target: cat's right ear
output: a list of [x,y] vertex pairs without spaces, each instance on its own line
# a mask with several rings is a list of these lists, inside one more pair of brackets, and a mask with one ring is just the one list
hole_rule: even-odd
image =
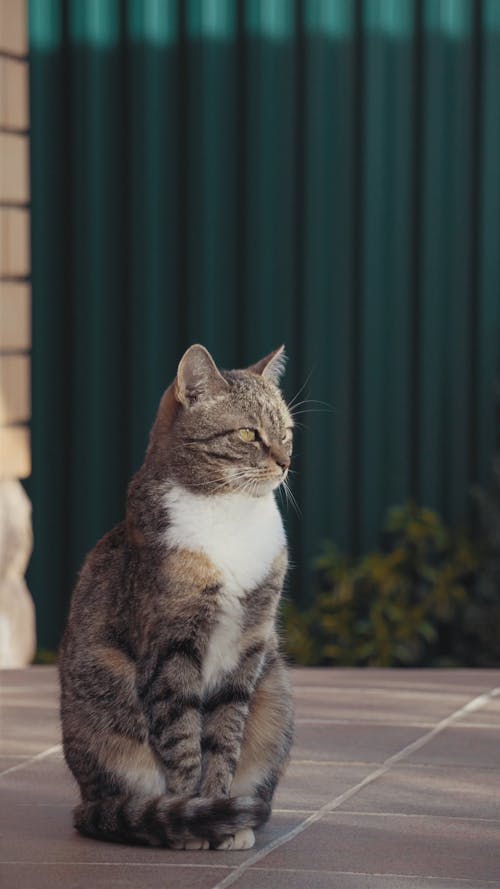
[[178,402],[187,407],[204,397],[208,397],[219,394],[228,389],[228,384],[219,371],[212,357],[206,348],[199,344],[195,344],[188,348],[181,360],[178,367],[175,389],[175,396]]

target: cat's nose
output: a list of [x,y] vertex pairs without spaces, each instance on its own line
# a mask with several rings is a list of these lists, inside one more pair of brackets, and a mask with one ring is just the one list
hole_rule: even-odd
[[271,443],[267,449],[269,455],[284,473],[289,467],[291,462],[289,453],[277,443]]
[[276,463],[282,470],[284,472],[289,468],[290,464],[290,457],[284,454],[273,454]]

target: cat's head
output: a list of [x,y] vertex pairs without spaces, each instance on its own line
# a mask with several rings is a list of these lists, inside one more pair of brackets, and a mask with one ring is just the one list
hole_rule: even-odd
[[278,386],[284,367],[284,346],[278,349],[247,369],[227,371],[219,370],[209,352],[202,345],[192,345],[181,359],[170,397],[176,402],[167,442],[169,473],[173,480],[203,494],[239,492],[259,497],[278,487],[285,479],[289,468],[292,449],[292,418]]

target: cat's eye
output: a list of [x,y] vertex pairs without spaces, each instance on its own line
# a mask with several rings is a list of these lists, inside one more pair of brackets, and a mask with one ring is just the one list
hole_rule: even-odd
[[248,428],[243,428],[238,430],[238,434],[241,440],[248,443],[256,440],[257,436],[256,430]]

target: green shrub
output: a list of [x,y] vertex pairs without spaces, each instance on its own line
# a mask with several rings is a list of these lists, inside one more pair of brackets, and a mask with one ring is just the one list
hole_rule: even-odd
[[38,649],[33,660],[33,664],[38,665],[53,665],[57,664],[57,651],[42,648]]
[[359,559],[350,559],[329,545],[317,562],[318,592],[312,607],[304,613],[290,603],[285,604],[284,617],[289,653],[296,662],[311,665],[376,666],[431,666],[458,665],[467,655],[467,647],[464,643],[464,625],[470,612],[479,557],[472,544],[464,538],[453,536],[434,512],[411,504],[390,510],[383,536],[382,549]]
[[481,667],[500,667],[500,458],[494,464],[492,485],[488,491],[476,490],[473,495],[478,508],[479,530],[478,538],[479,568],[474,586],[474,594],[468,601],[465,617],[462,643],[464,651],[464,662]]

